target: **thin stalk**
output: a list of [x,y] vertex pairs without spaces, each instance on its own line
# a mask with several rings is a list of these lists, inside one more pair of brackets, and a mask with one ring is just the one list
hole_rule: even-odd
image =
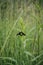
[[38,45],[38,56],[40,51],[39,39],[40,38],[39,33],[39,29],[38,32],[38,43],[37,41]]

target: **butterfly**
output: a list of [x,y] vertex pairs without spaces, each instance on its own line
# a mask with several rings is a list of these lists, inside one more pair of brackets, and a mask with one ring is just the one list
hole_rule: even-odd
[[26,34],[21,31],[22,32],[17,33],[17,35],[21,36],[25,36]]

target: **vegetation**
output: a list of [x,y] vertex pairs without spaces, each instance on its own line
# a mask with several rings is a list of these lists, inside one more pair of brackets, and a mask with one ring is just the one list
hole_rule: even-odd
[[[0,65],[43,65],[43,0],[0,0]],[[17,35],[19,32],[22,32],[20,31],[24,32],[25,36],[21,36]]]

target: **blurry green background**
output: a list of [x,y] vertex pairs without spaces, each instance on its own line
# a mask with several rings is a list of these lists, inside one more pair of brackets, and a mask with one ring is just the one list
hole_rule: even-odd
[[[0,0],[0,65],[43,65],[43,0]],[[23,32],[27,35],[25,36],[17,36],[17,33],[21,31]]]

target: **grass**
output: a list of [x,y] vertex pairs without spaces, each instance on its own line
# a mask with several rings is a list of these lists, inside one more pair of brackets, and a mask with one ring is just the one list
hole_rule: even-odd
[[[10,18],[10,21],[9,19],[7,20],[8,19],[5,20],[4,18],[3,22],[0,18],[0,65],[43,65],[43,17],[42,19],[43,15],[43,12],[40,8],[40,17],[39,14],[35,14],[34,7],[32,10],[30,7],[30,11],[29,9],[30,13],[28,15],[27,12],[26,12],[21,8],[22,9],[20,13],[19,14],[18,16],[17,14],[15,18],[17,19],[13,20]],[[19,36],[15,35],[20,31],[22,31],[27,35],[25,36]],[[26,17],[25,15],[26,13]]]

